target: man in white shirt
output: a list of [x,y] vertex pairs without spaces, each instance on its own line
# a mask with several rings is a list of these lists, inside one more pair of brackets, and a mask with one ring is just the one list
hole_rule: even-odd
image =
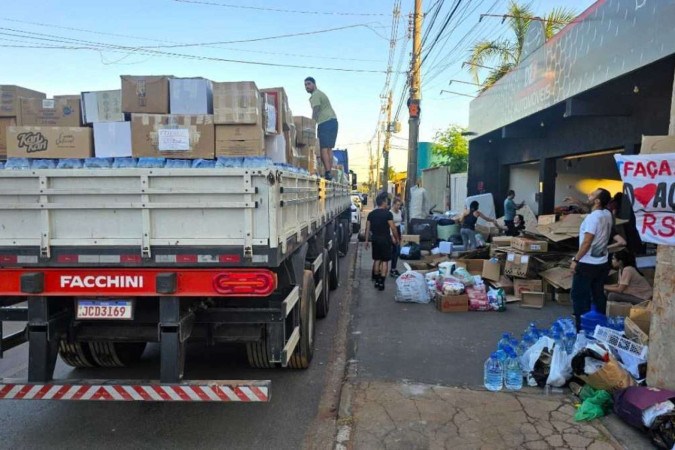
[[599,188],[588,195],[588,199],[592,206],[591,213],[585,218],[580,227],[579,240],[579,249],[572,261],[570,268],[574,274],[571,293],[572,302],[578,330],[580,329],[580,317],[591,309],[591,304],[595,305],[598,312],[604,314],[606,309],[606,299],[604,291],[604,286],[609,270],[608,247],[612,233],[613,219],[611,212],[605,208],[612,198],[607,190]]

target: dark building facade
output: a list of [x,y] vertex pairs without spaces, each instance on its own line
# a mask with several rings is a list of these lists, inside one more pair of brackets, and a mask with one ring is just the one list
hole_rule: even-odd
[[642,135],[663,135],[668,133],[675,68],[675,0],[599,0],[544,45],[536,45],[537,36],[529,36],[536,44],[528,43],[534,49],[516,68],[470,103],[469,138],[468,194],[493,193],[498,211],[508,189],[512,188],[539,214],[550,213],[563,197],[574,194],[576,185],[586,179],[599,184],[620,178],[612,157],[612,153],[638,154]]

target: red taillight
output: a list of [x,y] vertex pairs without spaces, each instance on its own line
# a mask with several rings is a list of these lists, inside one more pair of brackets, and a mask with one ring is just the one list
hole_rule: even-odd
[[213,288],[217,293],[226,295],[261,296],[266,296],[271,294],[276,288],[276,274],[266,270],[254,270],[250,271],[231,271],[220,273],[214,276],[213,281]]

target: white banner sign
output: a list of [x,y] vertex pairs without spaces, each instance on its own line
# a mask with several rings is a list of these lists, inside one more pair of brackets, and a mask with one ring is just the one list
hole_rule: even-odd
[[629,156],[623,155],[615,155],[616,164],[624,183],[623,193],[632,205],[636,218],[636,227],[643,242],[668,245],[675,245],[675,152],[664,154],[654,154]]

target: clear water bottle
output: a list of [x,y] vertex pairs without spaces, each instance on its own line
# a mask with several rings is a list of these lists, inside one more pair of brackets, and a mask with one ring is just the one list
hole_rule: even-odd
[[506,389],[511,390],[518,390],[522,389],[523,379],[522,373],[522,369],[518,358],[516,354],[512,351],[508,353],[508,357],[505,363],[504,376],[504,382]]
[[510,347],[514,350],[516,350],[519,344],[519,343],[518,339],[512,336],[510,339],[509,343]]
[[498,353],[494,351],[484,364],[484,384],[485,388],[491,391],[498,391],[502,390],[504,378],[503,363],[500,361]]
[[499,341],[497,346],[498,350],[504,350],[508,347],[510,347],[510,341],[511,337],[510,333],[506,332],[502,334],[502,338]]
[[574,346],[576,339],[576,333],[573,331],[566,331],[564,338],[565,348],[568,355],[573,355]]
[[557,331],[555,331],[551,334],[551,338],[554,340],[555,344],[555,350],[553,351],[557,351],[559,350],[564,351],[565,349],[565,345],[561,333]]

